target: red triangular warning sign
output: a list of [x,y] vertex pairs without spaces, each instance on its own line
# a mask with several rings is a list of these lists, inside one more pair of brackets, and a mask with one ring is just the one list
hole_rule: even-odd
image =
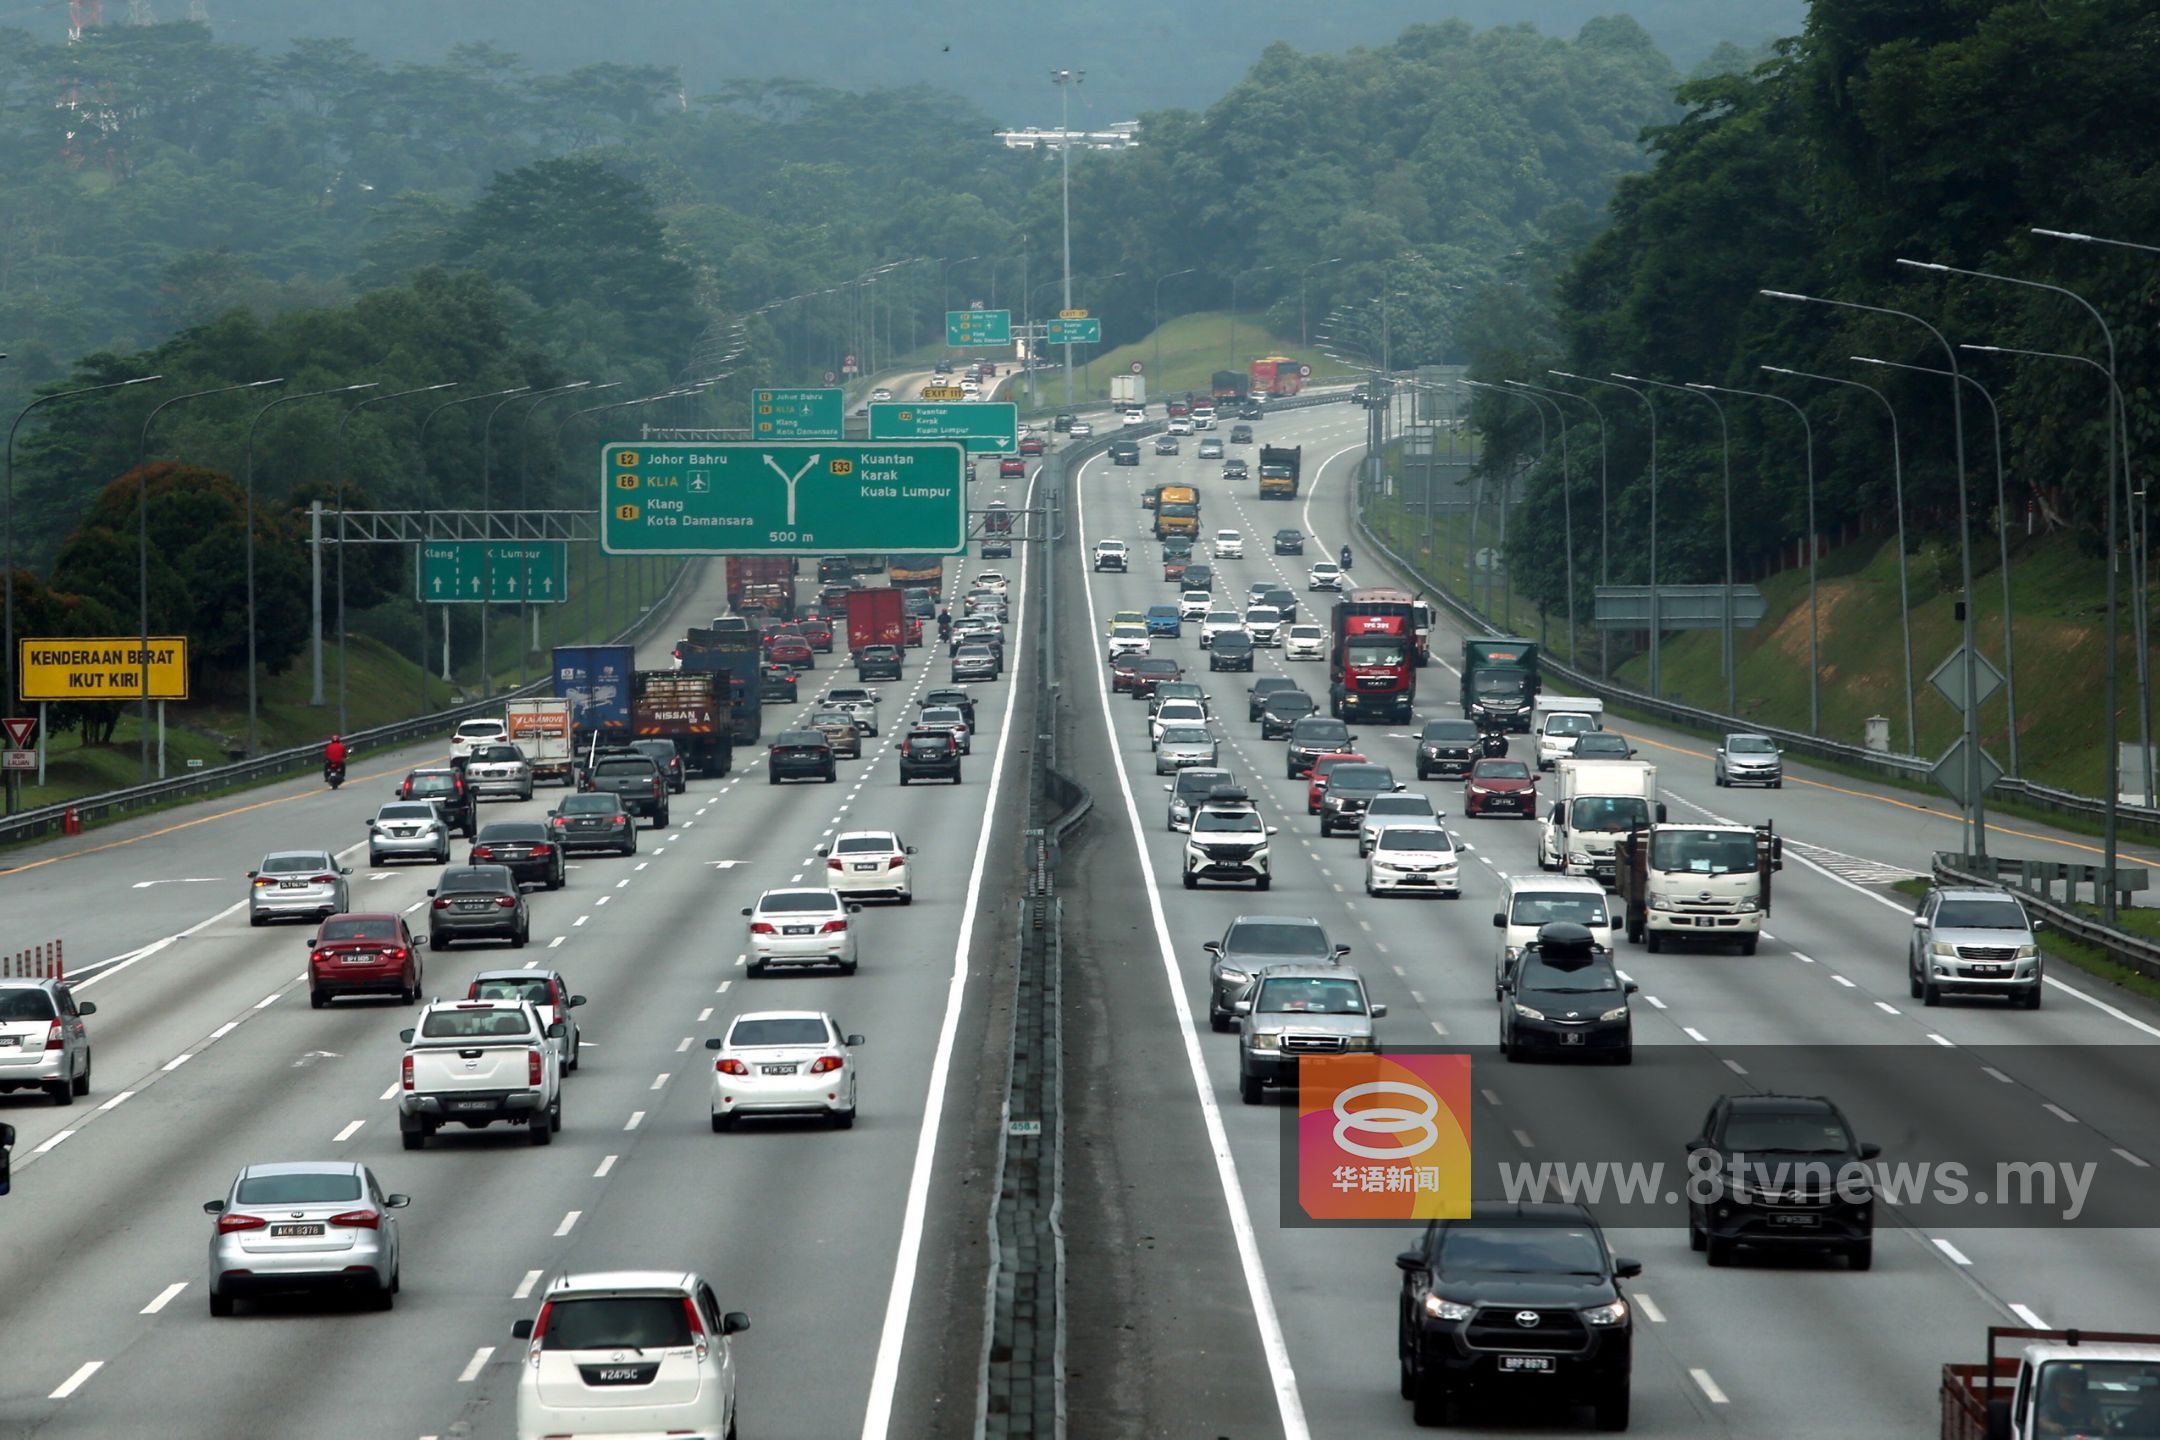
[[36,724],[35,718],[0,718],[0,730],[4,730],[10,748],[22,749],[30,747]]

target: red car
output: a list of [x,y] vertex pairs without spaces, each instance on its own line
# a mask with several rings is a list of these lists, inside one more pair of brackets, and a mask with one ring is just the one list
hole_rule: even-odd
[[1111,663],[1113,692],[1123,694],[1132,693],[1138,682],[1138,668],[1145,657],[1133,654],[1117,656]]
[[803,637],[814,651],[831,654],[835,645],[835,632],[832,624],[822,616],[806,618],[798,624]]
[[999,463],[999,478],[1025,478],[1026,470],[1024,459],[1017,456],[1002,457]]
[[1495,814],[1509,814],[1533,817],[1538,813],[1537,777],[1526,761],[1500,758],[1486,758],[1475,761],[1465,781],[1463,811],[1468,818]]
[[907,644],[912,647],[920,647],[923,643],[923,619],[919,616],[909,616],[908,622]]
[[1145,656],[1136,658],[1130,692],[1138,698],[1152,697],[1158,684],[1182,681],[1184,672],[1180,662],[1170,657]]
[[1189,563],[1189,558],[1185,556],[1167,556],[1163,562],[1163,577],[1165,581],[1172,582],[1182,580]]
[[783,665],[798,670],[814,669],[814,655],[811,645],[799,636],[784,635],[774,639],[767,647],[767,658],[773,665]]
[[309,942],[308,970],[311,1008],[323,1009],[338,995],[393,995],[406,1005],[417,1003],[423,987],[421,951],[401,915],[393,913],[348,913],[326,918]]
[[1040,456],[1045,453],[1046,447],[1044,440],[1040,437],[1031,435],[1023,438],[1019,442],[1018,451],[1021,456]]
[[1309,772],[1308,795],[1308,814],[1317,815],[1320,811],[1328,771],[1340,764],[1353,763],[1370,763],[1367,757],[1354,752],[1329,752],[1316,757]]

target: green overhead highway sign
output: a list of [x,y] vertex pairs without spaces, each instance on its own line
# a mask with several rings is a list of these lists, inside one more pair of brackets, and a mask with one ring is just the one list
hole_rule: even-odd
[[567,545],[561,541],[502,543],[474,541],[425,541],[418,546],[418,599],[427,603],[561,603],[567,599]]
[[1101,320],[1097,318],[1070,319],[1051,319],[1046,322],[1045,342],[1052,345],[1069,344],[1097,344],[1101,342]]
[[946,311],[947,345],[954,347],[1004,345],[1012,343],[1011,310],[975,310]]
[[970,454],[1009,454],[1018,451],[1017,405],[1013,403],[964,402],[960,403],[906,403],[872,404],[869,408],[869,436],[874,440],[908,441],[919,440],[961,440]]
[[844,391],[837,388],[811,388],[807,389],[759,389],[753,391],[753,433],[756,438],[775,440],[840,440],[843,436]]
[[602,549],[611,554],[884,554],[889,552],[960,553],[966,544],[966,451],[954,441],[869,444],[747,441],[700,444],[611,443],[601,450]]

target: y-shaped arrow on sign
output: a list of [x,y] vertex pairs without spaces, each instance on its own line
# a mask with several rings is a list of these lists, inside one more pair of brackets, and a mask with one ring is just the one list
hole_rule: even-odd
[[800,480],[819,462],[820,456],[813,453],[792,477],[788,475],[773,456],[767,453],[764,461],[786,482],[788,494],[788,505],[786,523],[791,527],[797,524],[796,505],[796,488]]

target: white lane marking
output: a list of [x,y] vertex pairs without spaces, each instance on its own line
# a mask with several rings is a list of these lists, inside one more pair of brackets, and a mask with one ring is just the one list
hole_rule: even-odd
[[75,1133],[73,1128],[58,1131],[36,1147],[32,1153],[41,1155],[49,1152]]
[[1708,1043],[1706,1037],[1700,1031],[1693,1027],[1683,1027],[1684,1033],[1699,1043]]
[[1659,1324],[1666,1323],[1666,1317],[1650,1296],[1638,1290],[1630,1292],[1635,1303],[1649,1321]]
[[282,992],[278,992],[270,995],[255,1004],[253,1008],[257,1010],[261,1010],[269,1007],[279,999]]
[[649,1089],[655,1091],[662,1089],[667,1082],[669,1077],[665,1072],[656,1077]]
[[1645,994],[1644,998],[1650,1005],[1659,1010],[1664,1010],[1668,1008],[1667,1004],[1657,996]]
[[1729,1398],[1716,1383],[1707,1370],[1699,1368],[1693,1368],[1688,1372],[1699,1388],[1711,1403],[1721,1405],[1729,1403]]
[[590,917],[587,915],[582,915],[573,920],[573,927],[584,926]]
[[675,1053],[682,1053],[688,1050],[693,1042],[693,1037],[684,1037],[677,1045]]
[[1746,1076],[1749,1072],[1736,1061],[1728,1058],[1723,1061],[1724,1065],[1735,1075]]
[[624,1127],[625,1131],[632,1131],[637,1129],[647,1112],[640,1110],[631,1113]]
[[159,1314],[169,1303],[186,1289],[188,1282],[182,1281],[169,1284],[137,1313],[147,1315]]
[[161,1068],[164,1072],[174,1071],[193,1057],[191,1051],[179,1055],[164,1064]]
[[591,1177],[595,1179],[605,1178],[617,1162],[618,1156],[611,1154],[604,1157]]
[[617,881],[614,888],[618,889],[625,888],[630,882],[630,877],[624,877]]
[[1434,1020],[1430,1022],[1433,1029],[1438,1037],[1446,1038],[1449,1032],[1443,1023],[1437,1020]]
[[612,896],[608,895],[597,896],[594,902],[596,907],[602,905],[608,904]]
[[100,1360],[85,1362],[65,1381],[48,1395],[49,1400],[60,1400],[68,1398],[101,1369],[105,1362]]
[[115,1094],[97,1108],[102,1111],[113,1109],[133,1096],[136,1092],[132,1090],[124,1090]]
[[704,1007],[700,1012],[697,1018],[697,1023],[704,1023],[708,1021],[713,1013],[713,1007]]
[[[941,1019],[905,1207],[892,1287],[883,1321],[862,1434],[864,1440],[883,1440],[889,1432],[925,1225],[936,1151],[952,1057],[964,1003],[969,960],[992,838],[994,809],[1010,750],[1009,742],[1016,705],[1008,703],[1001,718],[997,747],[983,801],[982,818],[955,945],[944,1013]],[[1023,652],[1031,607],[1024,603],[1031,553],[1023,549],[1020,571],[1022,601],[1014,628],[1014,652]],[[1031,505],[1039,469],[1023,495]]]
[[2134,1153],[2121,1147],[2112,1147],[2114,1153],[2137,1168],[2150,1168],[2147,1162]]
[[648,861],[641,861],[633,868],[637,871],[642,871],[646,869],[650,862]]
[[494,1346],[482,1346],[477,1348],[474,1354],[458,1377],[458,1383],[469,1384],[476,1380],[494,1353]]
[[542,1270],[535,1269],[527,1271],[514,1291],[512,1298],[522,1300],[529,1298],[533,1290],[544,1274]]
[[1792,954],[1794,958],[1804,963],[1815,963],[1812,958],[1795,950]]
[[549,948],[556,948],[561,946],[566,940],[567,936],[555,936],[549,943]]
[[333,1138],[333,1143],[343,1143],[347,1141],[363,1127],[366,1122],[362,1120],[353,1120],[343,1127]]
[[1480,1089],[1481,1098],[1490,1106],[1499,1109],[1502,1105],[1502,1100],[1492,1089]]
[[1938,1033],[1931,1032],[1926,1036],[1931,1041],[1946,1048],[1955,1048],[1955,1043]]
[[1948,1240],[1940,1237],[1930,1237],[1933,1245],[1956,1265],[1969,1267],[1973,1262]]
[[1878,1000],[1873,1003],[1886,1014],[1897,1015],[1901,1013],[1897,1008],[1884,1001]]
[[2002,1071],[1990,1066],[1981,1066],[1982,1072],[1998,1082],[2006,1084],[2016,1084],[2014,1080]]
[[1512,1135],[1519,1147],[1525,1150],[1535,1148],[1533,1141],[1525,1130],[1517,1128],[1512,1130]]
[[[727,993],[732,983],[732,980],[724,980],[719,983],[714,993],[723,995]],[[743,957],[738,957],[737,964],[741,963]]]
[[238,1027],[239,1021],[229,1021],[220,1025],[211,1032],[210,1039],[214,1041],[223,1038]]
[[2038,1313],[2027,1306],[2016,1302],[2009,1302],[2007,1307],[2030,1328],[2045,1330],[2050,1328],[2047,1323]]
[[573,1209],[567,1212],[555,1231],[553,1236],[560,1238],[568,1235],[581,1216],[583,1211]]
[[2051,1102],[2043,1102],[2044,1109],[2066,1123],[2075,1124],[2079,1123],[2076,1117],[2062,1107]]
[[1841,975],[1833,974],[1831,977],[1836,983],[1847,988],[1855,988],[1855,982]]
[[388,1101],[395,1097],[398,1092],[399,1088],[398,1084],[393,1083],[377,1098],[381,1101]]

